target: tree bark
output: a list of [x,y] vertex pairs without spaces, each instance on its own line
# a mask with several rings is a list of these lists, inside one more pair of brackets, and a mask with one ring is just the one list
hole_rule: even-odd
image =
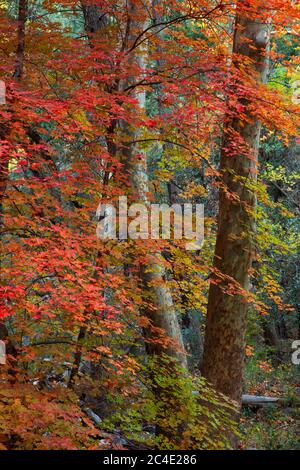
[[[15,71],[14,69],[13,77],[19,80],[23,77],[25,45],[25,26],[27,18],[27,0],[19,0],[18,25],[17,47],[16,54]],[[0,148],[0,230],[3,225],[3,202],[7,186],[9,167],[9,153],[5,147],[1,143],[5,141],[9,132],[9,126],[0,125]],[[4,323],[0,321],[1,336],[6,330],[6,335],[9,346],[10,344],[8,332]],[[16,349],[14,354],[16,357]]]
[[[249,273],[253,258],[253,235],[255,227],[256,194],[251,184],[255,183],[257,176],[257,161],[261,124],[251,111],[251,103],[249,99],[239,99],[244,109],[244,116],[232,118],[229,113],[225,118],[225,122],[220,166],[224,187],[220,189],[218,227],[214,261],[215,271],[230,277],[236,285],[236,292],[232,296],[228,291],[228,284],[220,279],[217,274],[212,275],[209,293],[202,374],[218,390],[241,404],[246,323],[248,306],[244,294],[239,289],[248,292],[250,288],[250,278]],[[235,67],[239,67],[237,56],[250,65],[245,65],[248,74],[256,78],[257,83],[265,82],[267,73],[267,55],[269,36],[269,25],[259,18],[259,9],[253,14],[243,13],[242,7],[249,3],[245,0],[239,3],[236,19],[233,49]],[[234,151],[237,135],[241,138],[245,146],[244,150],[238,152]],[[228,195],[228,191],[238,197],[238,201]]]
[[[81,0],[81,7],[83,12],[84,20],[84,28],[89,37],[89,44],[92,49],[93,46],[90,40],[92,39],[93,35],[106,25],[106,21],[105,16],[102,12],[101,8],[96,5],[90,4],[85,0]],[[85,341],[86,337],[88,333],[88,325],[81,325],[78,333],[76,347],[74,355],[74,361],[71,370],[68,383],[68,388],[73,388],[79,371],[80,365],[82,361],[83,349],[83,345]],[[101,254],[97,253],[96,261],[95,263],[97,267],[98,256]],[[96,269],[93,276],[94,278],[96,275]]]

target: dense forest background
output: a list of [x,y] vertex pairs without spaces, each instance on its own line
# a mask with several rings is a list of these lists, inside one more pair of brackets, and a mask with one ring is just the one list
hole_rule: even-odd
[[[299,367],[300,329],[299,306],[300,281],[299,262],[299,110],[300,96],[299,33],[300,10],[298,1],[288,0],[80,0],[0,0],[0,219],[1,245],[0,339],[7,352],[0,362],[0,449],[299,449]],[[95,232],[103,214],[96,213],[99,203],[116,205],[120,195],[132,202],[166,204],[204,204],[204,242],[201,248],[186,250],[186,240],[139,238],[100,239]]]

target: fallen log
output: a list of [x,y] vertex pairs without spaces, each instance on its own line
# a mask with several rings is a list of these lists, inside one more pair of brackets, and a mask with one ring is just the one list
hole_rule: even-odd
[[269,405],[277,405],[282,404],[285,400],[282,398],[266,396],[260,396],[244,394],[243,396],[242,394],[242,406],[248,406],[261,407]]

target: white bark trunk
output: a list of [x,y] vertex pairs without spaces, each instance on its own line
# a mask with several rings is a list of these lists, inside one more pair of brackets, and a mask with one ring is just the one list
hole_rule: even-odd
[[[165,272],[164,265],[161,253],[157,250],[153,250],[146,266],[140,265],[140,273],[144,291],[144,296],[147,302],[151,301],[153,308],[149,305],[143,313],[148,317],[155,328],[160,328],[164,331],[169,343],[165,350],[160,344],[150,344],[149,350],[154,354],[160,354],[164,352],[174,358],[176,358],[183,367],[187,367],[186,355],[184,349],[180,326],[177,317],[170,289],[165,280]],[[147,171],[147,157],[137,144],[128,144],[123,151],[122,159],[125,168],[129,175],[130,183],[133,192],[138,202],[143,203],[149,207],[149,185]],[[131,16],[130,29],[128,36],[128,46],[132,45],[137,34],[145,29],[147,23],[140,21],[134,21],[134,16],[136,12],[134,3],[129,2],[129,8]],[[145,41],[142,45],[132,51],[130,59],[132,63],[138,64],[141,74],[145,68],[146,62],[146,45]],[[122,123],[122,128],[125,139],[134,142],[138,140],[141,132],[140,128],[133,127],[126,123]],[[140,110],[144,113],[146,100],[145,91],[137,87],[133,89],[133,95],[137,100]],[[126,86],[133,85],[137,80],[137,76],[127,81]],[[145,335],[151,338],[151,328]]]

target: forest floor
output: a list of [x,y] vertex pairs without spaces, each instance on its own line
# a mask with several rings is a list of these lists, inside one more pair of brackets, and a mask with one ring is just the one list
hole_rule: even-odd
[[241,446],[244,449],[273,450],[300,450],[300,394],[299,367],[292,364],[282,364],[273,368],[271,361],[261,360],[254,356],[247,364],[245,374],[246,383],[245,387],[248,393],[255,395],[271,396],[284,398],[284,402],[280,406],[270,404],[264,407],[254,408],[244,407],[241,420],[241,431],[243,436]]

